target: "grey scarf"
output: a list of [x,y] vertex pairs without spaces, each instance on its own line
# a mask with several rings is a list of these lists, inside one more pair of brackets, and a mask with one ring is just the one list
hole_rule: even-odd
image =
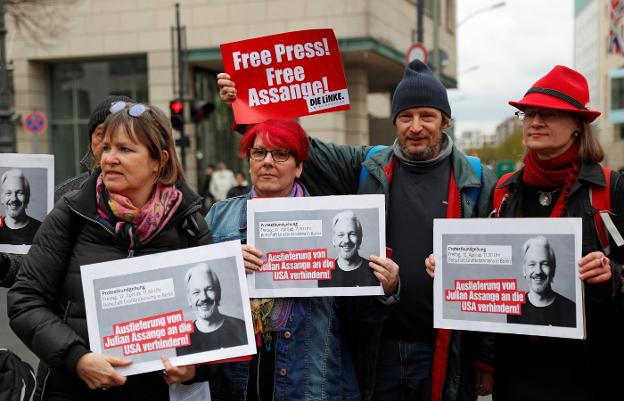
[[453,146],[453,142],[451,138],[444,132],[443,135],[440,152],[437,156],[431,159],[427,160],[414,160],[410,158],[410,156],[405,153],[399,144],[397,138],[393,144],[393,148],[394,154],[401,162],[407,164],[407,165],[425,167],[434,165],[438,163],[450,155],[452,151]]

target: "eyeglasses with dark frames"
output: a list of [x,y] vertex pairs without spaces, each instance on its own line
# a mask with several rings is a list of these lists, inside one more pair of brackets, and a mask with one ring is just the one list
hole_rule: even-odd
[[552,121],[558,118],[565,113],[557,110],[552,110],[544,109],[542,110],[533,110],[517,111],[514,113],[520,121],[532,121],[538,114],[542,120],[546,122]]
[[283,149],[269,150],[262,148],[250,148],[249,153],[250,158],[256,161],[264,161],[268,153],[271,153],[272,159],[276,162],[284,162],[288,160],[291,154],[292,153],[288,150]]

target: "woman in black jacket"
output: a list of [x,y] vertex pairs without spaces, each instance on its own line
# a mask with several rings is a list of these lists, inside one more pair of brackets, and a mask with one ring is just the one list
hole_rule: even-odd
[[[584,285],[586,340],[506,334],[497,334],[493,401],[546,400],[586,401],[621,400],[620,369],[611,367],[622,360],[622,311],[618,302],[621,270],[624,259],[624,246],[617,245],[615,229],[624,234],[624,181],[617,172],[601,167],[604,153],[589,124],[601,114],[587,107],[589,92],[587,81],[579,72],[563,66],[556,66],[533,85],[519,102],[508,102],[519,110],[516,114],[523,125],[523,140],[527,148],[522,169],[501,179],[494,194],[494,204],[497,217],[582,217],[582,257],[576,266],[556,266],[557,270],[576,269]],[[536,266],[526,270],[526,275],[540,291],[535,310],[551,308],[559,298],[550,287],[556,265],[547,254],[544,238],[533,238],[540,246],[541,256],[531,255]],[[595,218],[598,193],[609,187],[612,234],[601,243],[602,227],[597,227]],[[433,274],[435,263],[431,255],[426,262],[428,273]],[[527,256],[531,248],[527,246],[523,250]]]
[[170,124],[164,113],[155,107],[116,101],[104,125],[104,140],[99,169],[92,174],[82,188],[63,197],[44,221],[36,236],[15,284],[9,292],[8,304],[11,327],[21,339],[41,360],[38,375],[38,396],[43,400],[168,400],[168,384],[196,379],[195,366],[174,367],[169,364],[165,367],[166,375],[156,372],[124,377],[115,371],[115,366],[126,366],[129,361],[92,352],[89,348],[80,266],[134,256],[138,256],[211,243],[210,233],[200,214],[201,200],[186,184],[177,157]]
[[[624,217],[621,212],[624,202],[624,182],[618,173],[601,167],[604,153],[589,124],[601,114],[586,107],[589,100],[589,92],[586,80],[579,72],[563,66],[555,66],[551,71],[534,84],[520,101],[508,103],[520,110],[516,114],[523,123],[524,141],[527,147],[523,169],[498,183],[499,187],[508,193],[507,198],[495,205],[499,217],[581,217],[583,222],[582,257],[578,264],[579,276],[584,283],[586,340],[582,340],[514,335],[498,335],[496,347],[496,371],[493,399],[499,401],[560,399],[586,401],[613,400],[622,399],[618,370],[608,367],[621,359],[622,313],[614,297],[619,286],[621,266],[624,261],[624,247],[615,243],[611,234],[603,236],[604,246],[600,239],[604,227],[596,226],[595,207],[600,207],[592,197],[597,198],[601,188],[608,187],[614,229],[624,234]],[[532,271],[526,275],[536,276],[535,283],[547,281],[545,271]],[[550,297],[542,297],[542,305],[555,300],[551,290]]]

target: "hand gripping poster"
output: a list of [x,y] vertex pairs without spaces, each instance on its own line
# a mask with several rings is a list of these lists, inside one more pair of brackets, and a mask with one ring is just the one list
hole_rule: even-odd
[[315,29],[291,32],[234,42],[221,45],[221,53],[225,70],[236,84],[237,98],[232,105],[236,124],[248,124],[260,122],[270,118],[291,118],[320,113],[350,109],[349,97],[340,53],[333,29]]
[[344,196],[256,199],[247,201],[247,243],[261,251],[263,263],[258,272],[248,275],[250,297],[260,298],[330,296],[383,295],[382,287],[369,265],[369,255],[385,255],[385,201],[383,195],[352,195]]
[[176,366],[201,363],[253,355],[256,351],[247,287],[243,265],[240,240],[83,266],[81,272],[87,318],[90,348],[94,352],[132,360],[132,365],[117,368],[121,374],[130,375],[164,369],[160,357],[166,354]]
[[583,286],[579,276],[578,261],[581,257],[582,235],[582,220],[578,218],[533,218],[491,219],[434,219],[434,254],[436,262],[434,285],[434,327],[442,328],[582,339],[585,335]]
[[38,154],[6,154],[0,154],[0,252],[6,252],[26,255],[31,245],[34,237],[43,220],[54,205],[54,156]]

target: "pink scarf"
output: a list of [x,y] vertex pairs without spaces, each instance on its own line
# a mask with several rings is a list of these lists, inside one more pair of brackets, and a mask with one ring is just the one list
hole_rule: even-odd
[[173,185],[163,185],[158,183],[150,200],[140,208],[133,205],[130,199],[118,193],[109,192],[106,188],[100,173],[96,186],[98,213],[100,217],[111,224],[114,228],[116,235],[129,243],[129,249],[139,248],[153,239],[168,223],[181,203],[183,194]]

